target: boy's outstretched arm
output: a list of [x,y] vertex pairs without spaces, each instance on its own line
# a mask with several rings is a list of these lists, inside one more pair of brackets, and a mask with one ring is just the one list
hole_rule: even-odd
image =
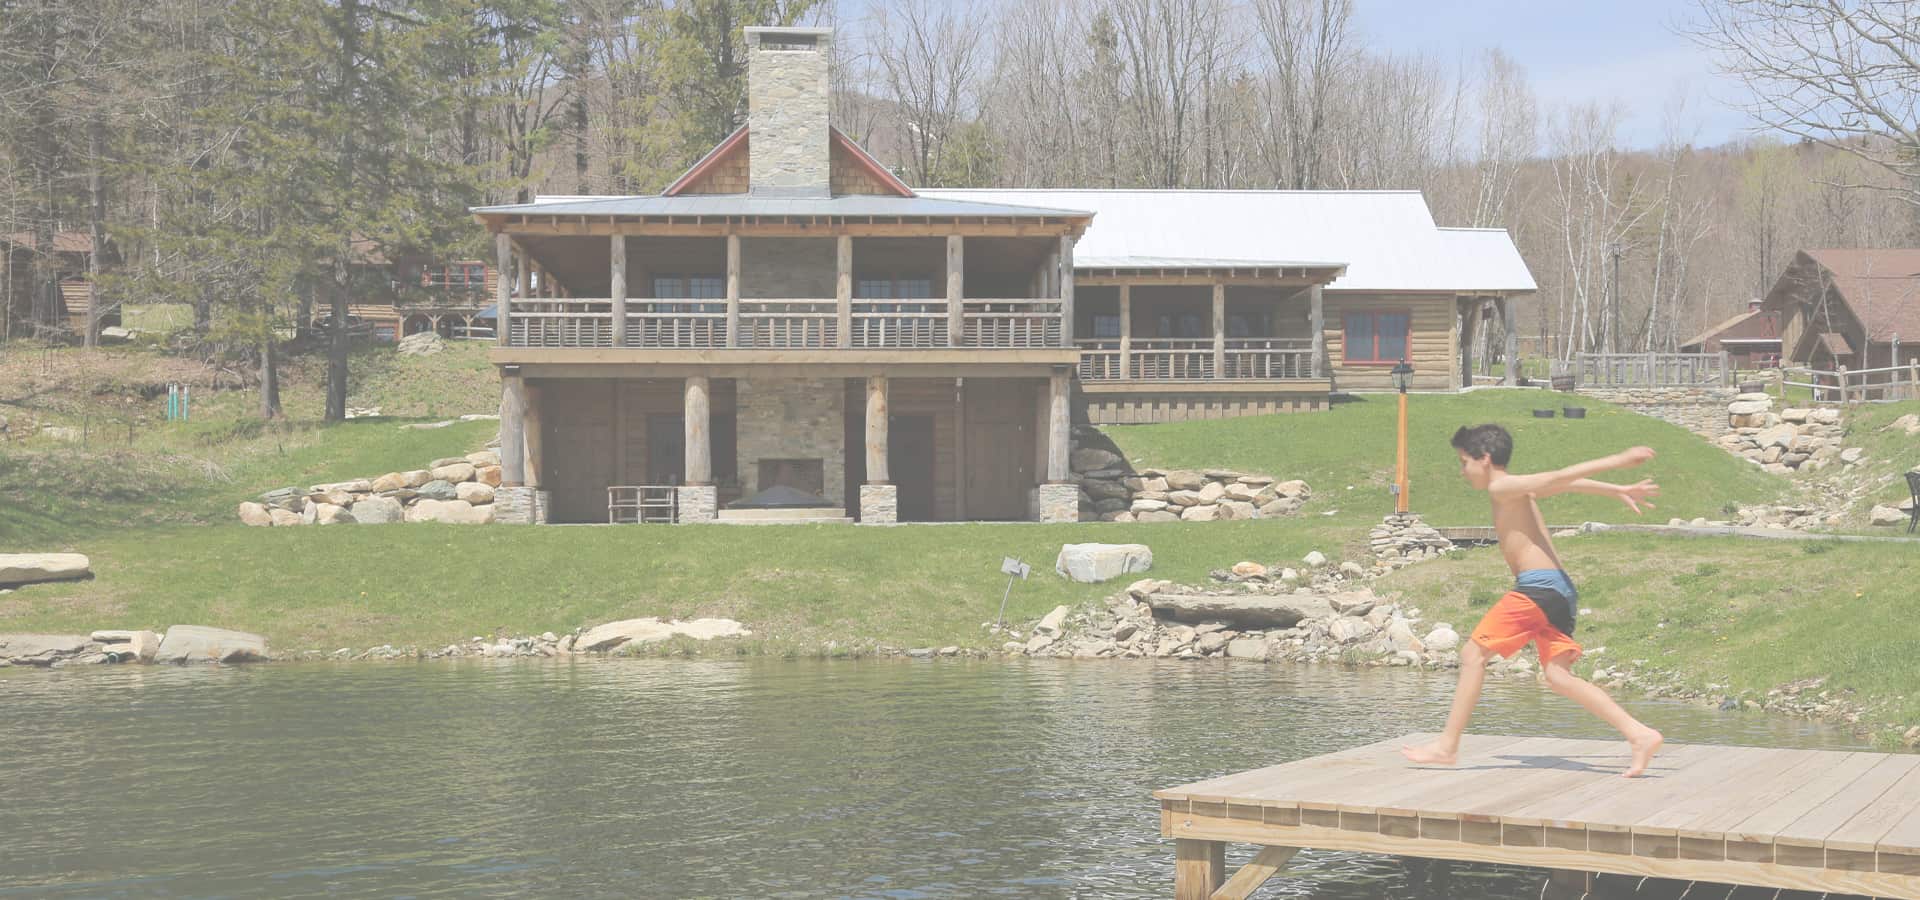
[[1650,498],[1659,495],[1659,486],[1649,478],[1633,484],[1618,484],[1587,479],[1579,479],[1566,486],[1564,490],[1569,492],[1612,497],[1620,500],[1637,513],[1641,512],[1642,505],[1650,509],[1656,507]]
[[1540,497],[1546,497],[1573,490],[1575,484],[1601,472],[1639,465],[1653,458],[1655,451],[1643,445],[1604,457],[1579,463],[1552,471],[1522,475],[1509,475],[1495,480],[1488,486],[1491,492],[1498,495],[1514,496],[1524,494]]

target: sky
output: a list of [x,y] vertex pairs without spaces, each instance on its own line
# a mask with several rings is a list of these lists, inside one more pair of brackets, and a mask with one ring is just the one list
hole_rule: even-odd
[[1752,119],[1730,105],[1746,95],[1741,84],[1714,72],[1709,57],[1675,29],[1695,13],[1691,0],[1369,0],[1356,0],[1356,16],[1365,46],[1398,53],[1420,52],[1442,59],[1475,59],[1485,48],[1500,47],[1526,69],[1542,111],[1592,101],[1620,101],[1626,107],[1621,140],[1636,149],[1656,146],[1663,140],[1667,107],[1680,91],[1686,95],[1685,119],[1692,124],[1679,136],[1703,147],[1752,136]]

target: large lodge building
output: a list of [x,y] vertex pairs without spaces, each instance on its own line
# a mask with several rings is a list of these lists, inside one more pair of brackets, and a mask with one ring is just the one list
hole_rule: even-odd
[[549,198],[473,211],[497,239],[498,346],[490,356],[502,372],[503,521],[606,522],[610,506],[641,506],[674,521],[1077,520],[1078,502],[1068,463],[1070,422],[1148,422],[1323,409],[1336,391],[1379,390],[1402,358],[1416,367],[1416,390],[1457,390],[1470,370],[1473,329],[1497,310],[1509,323],[1506,359],[1512,361],[1514,298],[1536,287],[1505,231],[1438,228],[1418,192],[1095,190],[911,190],[828,122],[829,33],[822,29],[748,28],[749,121],[658,196]]

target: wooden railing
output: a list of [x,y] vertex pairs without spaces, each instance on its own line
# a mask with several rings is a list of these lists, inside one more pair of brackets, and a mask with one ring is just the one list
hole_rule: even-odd
[[1056,299],[982,300],[963,301],[963,318],[965,325],[964,346],[992,348],[1045,348],[1062,346],[1060,301]]
[[613,321],[611,301],[607,299],[530,298],[512,303],[509,330],[503,337],[506,346],[548,348],[589,348],[613,346]]
[[1215,380],[1218,376],[1214,364],[1213,341],[1209,339],[1134,339],[1131,343],[1131,351],[1126,378],[1136,380],[1192,381]]
[[1273,338],[1236,338],[1226,340],[1217,371],[1215,366],[1214,345],[1211,339],[1132,339],[1124,361],[1118,339],[1077,340],[1081,355],[1078,374],[1083,381],[1147,380],[1152,381],[1252,381],[1314,378],[1311,341]]
[[1920,361],[1904,365],[1851,371],[1844,367],[1831,371],[1800,367],[1788,367],[1781,370],[1775,385],[1784,400],[1786,387],[1808,387],[1814,403],[1851,404],[1857,402],[1880,402],[1920,398]]
[[948,346],[948,313],[946,300],[853,300],[852,305],[853,346],[857,348],[935,348]]
[[1621,354],[1578,354],[1572,366],[1580,387],[1681,387],[1732,386],[1732,370],[1725,352],[1709,354],[1651,353]]
[[1311,340],[1277,339],[1230,339],[1225,342],[1223,379],[1242,380],[1304,379],[1313,377],[1312,344]]
[[740,300],[738,347],[760,349],[828,349],[836,347],[838,342],[837,303],[832,300],[755,300]]
[[1081,381],[1122,380],[1120,342],[1112,339],[1076,340],[1076,345],[1080,352],[1078,375]]
[[652,299],[628,302],[627,346],[672,349],[701,349],[727,346],[725,302],[706,299]]

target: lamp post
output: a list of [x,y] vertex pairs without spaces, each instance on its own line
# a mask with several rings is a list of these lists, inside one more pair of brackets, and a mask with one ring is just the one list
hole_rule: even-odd
[[1393,383],[1398,392],[1398,426],[1396,475],[1394,484],[1396,499],[1396,514],[1406,514],[1409,508],[1408,503],[1407,420],[1407,393],[1415,369],[1403,358],[1390,372]]

